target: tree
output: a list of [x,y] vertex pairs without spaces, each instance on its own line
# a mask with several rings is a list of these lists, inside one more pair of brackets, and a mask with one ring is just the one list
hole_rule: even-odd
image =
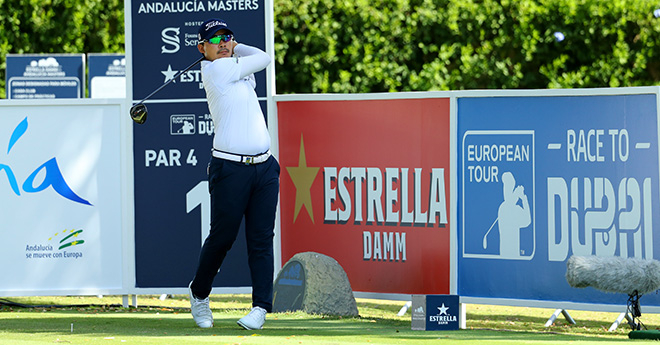
[[649,85],[659,85],[660,79],[660,20],[653,15],[658,6],[655,1],[647,0],[376,0],[309,0],[302,4],[293,0],[275,0],[275,17],[277,93],[374,92],[478,89],[609,87]]
[[[660,8],[655,0],[309,0],[273,0],[275,16],[275,57],[277,93],[339,93],[478,89],[512,89],[639,86],[660,84],[660,20],[653,13]],[[124,51],[123,1],[115,0],[0,0],[0,97],[4,97],[6,53],[76,53],[105,52],[120,53]]]

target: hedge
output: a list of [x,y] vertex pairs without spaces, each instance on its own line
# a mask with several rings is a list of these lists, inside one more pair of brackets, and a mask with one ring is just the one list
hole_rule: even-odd
[[[344,93],[436,90],[607,87],[660,85],[660,3],[655,0],[274,0],[276,85],[278,93]],[[123,2],[118,0],[0,0],[0,97],[4,97],[6,53],[61,53],[124,52]]]
[[299,0],[275,0],[276,82],[278,93],[341,93],[475,89],[490,89],[610,87],[658,85],[660,81],[660,19],[653,16],[660,3],[649,0],[340,0],[308,0],[301,4]]
[[7,53],[20,54],[53,53],[115,53],[124,52],[124,33],[123,0],[0,0],[0,69],[0,98],[5,98],[5,78],[6,62],[5,57]]

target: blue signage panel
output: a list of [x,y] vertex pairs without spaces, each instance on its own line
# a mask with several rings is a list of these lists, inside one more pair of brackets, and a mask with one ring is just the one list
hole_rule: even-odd
[[84,94],[84,77],[85,73],[84,54],[54,54],[50,55],[32,54],[21,55],[9,54],[6,57],[6,93],[8,99],[43,99],[66,98],[82,98]]
[[[149,117],[145,125],[134,127],[135,215],[136,282],[138,287],[186,287],[193,277],[202,242],[208,234],[210,223],[210,201],[206,174],[211,152],[213,127],[206,102],[148,104]],[[250,281],[246,262],[244,235],[239,235],[238,240],[222,268],[222,273],[217,277],[219,286],[249,286]]]
[[[139,101],[184,69],[199,59],[201,55],[197,47],[197,36],[198,28],[206,19],[217,18],[225,20],[234,33],[236,41],[257,47],[265,51],[265,7],[264,0],[245,0],[235,1],[214,0],[210,1],[189,1],[183,2],[161,1],[132,1],[133,81],[133,99]],[[151,99],[176,99],[205,98],[199,65],[177,78],[167,87],[157,93]],[[266,97],[266,74],[263,70],[255,75],[257,82],[257,96]]]
[[305,271],[301,263],[296,260],[291,260],[282,267],[273,286],[273,312],[281,312],[302,310],[304,301],[306,286]]
[[427,313],[426,322],[426,330],[459,330],[459,296],[455,295],[426,295],[426,309]]
[[[212,140],[214,128],[206,102],[181,102],[173,101],[169,103],[158,103],[148,104],[148,119],[145,125],[134,125],[134,160],[136,279],[137,287],[186,287],[193,276],[202,242],[208,234],[210,226],[210,203],[207,180],[207,166],[211,157]],[[228,255],[214,286],[250,286],[249,270],[244,236],[242,227],[237,240]],[[266,102],[260,102],[265,113]]]
[[[458,103],[458,184],[459,248],[458,291],[460,296],[559,301],[610,304],[625,304],[627,297],[603,293],[592,288],[580,289],[570,287],[565,278],[567,259],[573,255],[619,256],[651,259],[657,257],[660,250],[654,241],[653,223],[660,221],[657,103],[656,94],[637,95],[459,98]],[[659,295],[644,297],[644,304],[660,305]]]
[[460,324],[459,295],[412,295],[411,325],[411,329],[416,330],[436,331],[439,330],[459,330]]
[[126,73],[126,60],[124,54],[113,54],[91,53],[87,55],[88,71],[88,86],[90,98],[125,98],[126,92],[126,83],[125,79]]
[[[144,125],[134,125],[135,216],[136,256],[136,283],[139,288],[170,287],[187,287],[194,274],[202,241],[208,233],[210,225],[209,200],[206,170],[212,147],[213,125],[208,108],[199,64],[179,77],[145,102],[148,108],[148,119]],[[197,47],[197,32],[200,24],[211,17],[225,20],[234,33],[236,40],[265,50],[265,0],[157,1],[132,1],[130,31],[132,39],[132,90],[134,104],[141,100],[201,57]],[[251,286],[243,233],[239,235],[214,283],[215,287]],[[258,96],[266,98],[266,73],[262,71],[256,74]],[[262,100],[262,109],[266,115],[266,102]]]

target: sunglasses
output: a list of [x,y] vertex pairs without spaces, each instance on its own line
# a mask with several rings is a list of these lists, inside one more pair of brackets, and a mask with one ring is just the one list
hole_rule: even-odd
[[218,44],[222,42],[228,42],[232,40],[233,39],[233,35],[229,34],[220,34],[222,35],[217,35],[205,41],[210,43],[213,44]]

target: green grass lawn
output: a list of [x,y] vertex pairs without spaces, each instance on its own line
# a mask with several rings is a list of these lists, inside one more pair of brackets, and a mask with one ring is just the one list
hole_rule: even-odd
[[[236,321],[250,310],[249,295],[211,295],[211,303],[216,325],[210,329],[197,328],[189,313],[187,296],[176,295],[163,301],[154,296],[139,295],[137,308],[121,308],[121,296],[93,297],[25,297],[4,299],[17,303],[35,305],[67,305],[71,307],[48,307],[26,308],[7,306],[0,307],[0,344],[227,344],[231,345],[254,344],[393,344],[488,344],[601,344],[637,341],[628,339],[629,327],[625,323],[612,333],[606,331],[619,314],[598,312],[568,311],[578,324],[570,325],[560,316],[552,327],[545,328],[545,323],[554,310],[550,309],[476,305],[467,305],[467,329],[456,331],[411,331],[410,313],[400,317],[396,315],[404,302],[357,299],[360,317],[346,318],[306,314],[301,312],[269,314],[264,330],[246,331],[236,325]],[[643,314],[641,319],[648,329],[657,329],[660,324],[660,316],[653,314]]]

